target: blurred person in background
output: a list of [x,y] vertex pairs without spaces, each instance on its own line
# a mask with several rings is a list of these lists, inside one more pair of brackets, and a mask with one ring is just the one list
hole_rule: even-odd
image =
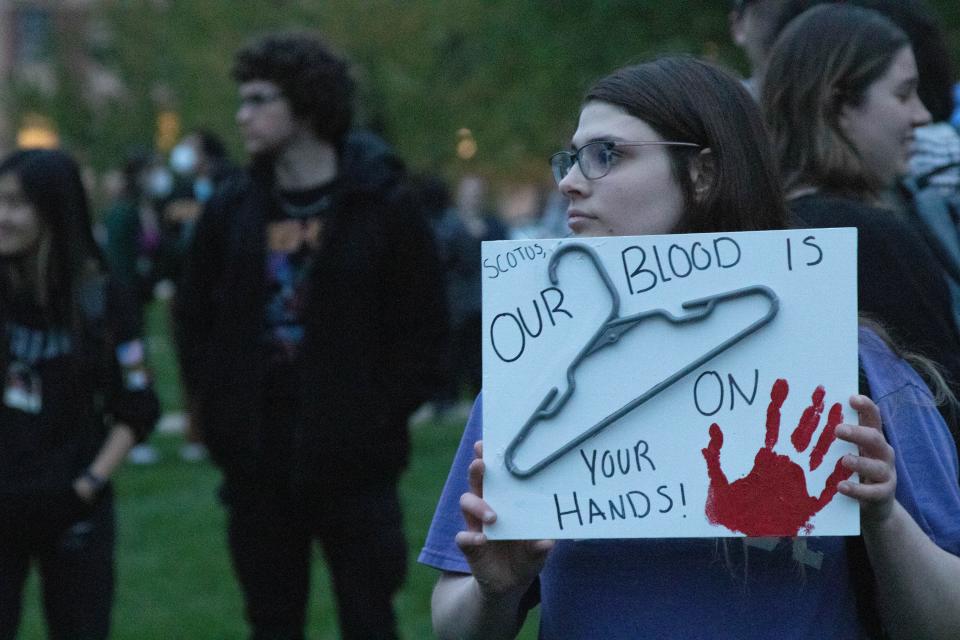
[[918,71],[918,95],[931,116],[931,123],[916,128],[913,153],[910,159],[910,173],[916,177],[926,176],[925,180],[943,195],[950,197],[956,196],[960,187],[960,135],[950,120],[954,107],[954,68],[945,34],[939,19],[925,3],[918,0],[856,0],[855,4],[882,13],[904,31],[908,37],[915,55]]
[[158,199],[168,196],[172,187],[172,178],[159,162],[154,153],[146,149],[130,150],[122,171],[122,185],[116,198],[109,205],[103,217],[106,230],[105,254],[112,273],[123,286],[137,293],[140,308],[152,299],[159,267],[158,263],[161,246],[161,232],[157,206]]
[[[174,283],[179,279],[184,258],[189,248],[196,222],[206,204],[223,184],[236,176],[239,170],[231,161],[223,141],[210,130],[200,128],[189,132],[171,151],[169,163],[175,177],[175,185],[172,194],[164,206],[162,215],[164,242],[164,277]],[[207,459],[207,450],[203,443],[198,422],[189,410],[190,401],[187,397],[187,410],[183,416],[182,428],[185,441],[178,451],[182,460],[189,462],[197,462]]]
[[[446,281],[446,291],[450,314],[451,344],[450,376],[436,403],[440,415],[455,409],[465,392],[471,398],[479,391],[482,381],[481,335],[482,331],[482,308],[481,242],[507,239],[508,229],[498,218],[488,212],[486,200],[487,184],[481,176],[469,175],[462,178],[457,188],[454,206],[448,210],[434,227]],[[461,408],[464,415],[470,408],[465,404]]]
[[853,4],[878,11],[903,30],[908,37],[915,56],[918,72],[917,93],[930,114],[930,123],[916,128],[909,165],[909,175],[898,182],[899,191],[891,193],[893,203],[922,234],[943,272],[951,292],[955,319],[960,322],[960,203],[960,134],[949,121],[953,108],[953,90],[954,72],[945,35],[938,19],[926,4],[918,0],[857,0]]
[[[123,167],[119,191],[102,218],[107,239],[103,250],[112,275],[124,289],[135,293],[137,309],[141,324],[145,306],[153,301],[156,288],[162,277],[163,236],[159,211],[163,199],[169,196],[173,187],[172,176],[154,152],[145,148],[131,149]],[[159,460],[159,451],[148,442],[141,442],[130,449],[129,458],[133,464],[153,464]]]
[[363,639],[396,638],[392,599],[405,577],[406,553],[396,484],[409,455],[408,418],[436,386],[442,367],[444,312],[441,272],[425,221],[346,171],[340,156],[352,118],[354,85],[345,62],[310,34],[271,34],[237,52],[232,70],[241,102],[235,117],[251,160],[250,168],[215,193],[198,220],[174,305],[183,380],[211,457],[224,473],[221,497],[227,510],[229,548],[254,639],[303,639],[313,540],[320,542],[330,569],[342,637]]
[[[896,341],[944,366],[954,393],[960,390],[960,335],[952,313],[951,296],[941,268],[915,227],[888,206],[885,195],[907,171],[915,128],[929,123],[931,117],[917,94],[918,72],[908,36],[882,14],[845,3],[815,7],[791,23],[774,45],[762,85],[761,105],[771,133],[795,227],[856,227],[858,231],[858,303],[860,312],[884,324]],[[956,434],[957,417],[948,413],[943,416]]]
[[451,197],[449,188],[445,180],[440,175],[426,174],[410,176],[408,186],[414,206],[431,225],[438,225],[450,207]]
[[[930,113],[932,122],[913,129],[914,141],[909,170],[911,176],[893,181],[884,188],[881,195],[887,207],[897,212],[918,231],[928,245],[950,290],[954,320],[960,323],[960,236],[957,231],[960,220],[960,135],[949,121],[953,108],[953,68],[944,34],[937,17],[922,0],[847,0],[847,4],[873,10],[885,16],[906,33],[915,55],[918,71],[918,96]],[[747,83],[756,96],[759,89],[758,80],[765,68],[774,42],[791,21],[808,8],[838,0],[737,0],[733,4],[730,20],[732,37],[748,56],[753,76]],[[788,83],[789,78],[774,79]]]
[[75,162],[63,152],[34,150],[16,152],[0,162],[0,371],[4,372],[0,419],[0,639],[14,639],[19,624],[23,589],[31,564],[39,568],[48,631],[51,638],[107,639],[114,586],[115,524],[111,476],[135,442],[143,439],[152,429],[159,411],[146,366],[137,303],[125,286],[129,280],[109,278],[107,266],[92,236],[87,200]]
[[770,50],[783,28],[794,18],[812,6],[828,0],[732,0],[729,16],[730,35],[735,44],[743,50],[750,67],[750,77],[743,82],[754,99],[759,97],[759,79],[763,76]]
[[539,222],[539,237],[546,238],[562,238],[570,235],[570,231],[566,224],[567,220],[566,213],[569,204],[565,196],[557,190],[553,190],[542,199],[544,203]]
[[169,163],[175,177],[174,189],[164,207],[163,220],[167,258],[168,263],[164,271],[166,276],[175,282],[179,275],[182,258],[189,245],[195,223],[203,207],[223,183],[238,171],[231,161],[223,141],[213,132],[202,128],[190,132],[171,150]]
[[[409,175],[404,186],[412,206],[427,221],[436,242],[437,228],[449,210],[451,201],[451,194],[446,180],[439,175],[431,174]],[[451,406],[450,394],[452,371],[455,367],[449,339],[444,342],[443,373],[438,379],[438,387],[434,389],[429,400],[420,406],[410,417],[409,422],[411,426],[419,425],[442,416]],[[451,329],[449,321],[449,300],[444,299],[447,303],[445,334],[449,336]]]

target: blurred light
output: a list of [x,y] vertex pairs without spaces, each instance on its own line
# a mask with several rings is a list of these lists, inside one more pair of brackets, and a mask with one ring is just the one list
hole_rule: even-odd
[[32,113],[24,115],[22,124],[17,132],[16,144],[19,149],[52,149],[58,147],[60,140],[52,121],[48,118],[39,114]]
[[478,148],[477,144],[472,132],[469,128],[462,128],[457,131],[458,140],[456,146],[456,152],[458,157],[463,160],[470,160],[476,155]]
[[181,128],[180,117],[176,112],[170,111],[161,111],[157,116],[155,145],[157,149],[164,153],[170,151],[176,144],[180,138]]
[[477,144],[472,138],[460,140],[457,144],[457,154],[460,159],[469,160],[475,156],[477,151]]

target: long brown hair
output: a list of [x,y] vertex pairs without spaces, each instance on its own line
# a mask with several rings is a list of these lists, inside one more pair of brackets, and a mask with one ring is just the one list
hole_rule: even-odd
[[669,56],[638,65],[621,68],[597,82],[587,93],[584,101],[600,101],[620,107],[631,115],[644,121],[665,139],[694,143],[711,151],[714,173],[710,187],[704,194],[695,196],[689,169],[690,163],[698,150],[682,147],[667,147],[673,162],[673,169],[685,199],[686,212],[675,232],[745,231],[784,228],[786,224],[785,203],[768,137],[756,104],[738,81],[726,72],[712,65],[688,56]]
[[808,185],[832,193],[859,198],[875,196],[886,187],[867,168],[854,146],[840,128],[839,117],[843,106],[860,106],[869,86],[887,71],[897,53],[910,43],[905,33],[878,12],[847,5],[823,5],[806,12],[789,25],[774,45],[761,88],[761,103],[765,120],[771,133],[785,188],[789,191]]
[[11,174],[16,176],[24,195],[39,216],[45,232],[37,252],[26,259],[31,263],[27,270],[19,269],[27,275],[25,287],[16,287],[14,275],[17,265],[8,263],[0,272],[0,317],[12,301],[23,296],[42,309],[47,323],[79,331],[81,302],[80,297],[82,285],[90,277],[106,273],[105,261],[93,237],[90,214],[85,191],[77,164],[67,153],[55,150],[25,150],[14,152],[0,162],[0,176]]

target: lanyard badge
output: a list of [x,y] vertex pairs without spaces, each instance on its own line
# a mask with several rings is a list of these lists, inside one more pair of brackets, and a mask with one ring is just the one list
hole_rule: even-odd
[[41,379],[38,373],[30,367],[22,362],[14,361],[8,367],[5,379],[3,398],[4,405],[12,409],[35,415],[40,413],[42,408],[42,386]]

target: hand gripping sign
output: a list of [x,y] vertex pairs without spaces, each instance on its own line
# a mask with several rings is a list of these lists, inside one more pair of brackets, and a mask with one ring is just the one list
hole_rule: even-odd
[[[834,438],[847,398],[857,391],[856,232],[850,229],[812,230],[484,243],[484,447],[487,464],[484,495],[499,515],[497,523],[484,529],[491,538],[709,537],[739,535],[847,535],[859,532],[857,503],[836,493],[837,482],[849,476],[837,461],[853,447]],[[781,417],[796,424],[789,438],[779,438]]]

